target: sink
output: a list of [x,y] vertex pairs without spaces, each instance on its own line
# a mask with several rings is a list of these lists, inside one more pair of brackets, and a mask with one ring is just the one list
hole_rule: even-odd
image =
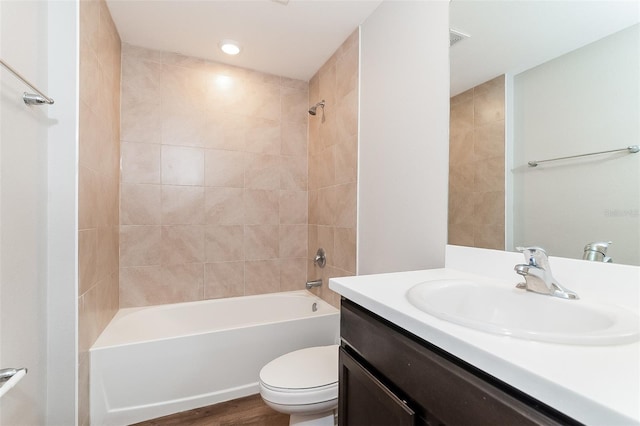
[[564,344],[585,345],[610,345],[636,342],[640,336],[640,318],[632,311],[616,306],[592,303],[581,300],[567,300],[525,291],[512,287],[480,283],[472,280],[449,279],[423,282],[414,286],[407,292],[406,297],[411,304],[422,311],[443,320],[481,331],[523,339]]

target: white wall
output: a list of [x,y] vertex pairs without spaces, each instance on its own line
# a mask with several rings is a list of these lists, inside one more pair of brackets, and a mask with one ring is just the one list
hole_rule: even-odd
[[363,274],[443,267],[447,232],[448,128],[449,82],[448,1],[389,1],[384,3],[361,25],[359,171],[358,176],[358,274]]
[[48,339],[47,372],[47,425],[77,425],[77,355],[78,305],[77,226],[78,120],[78,41],[79,3],[71,1],[48,2],[48,53],[49,57],[48,88],[56,103],[48,108],[48,116],[51,124],[48,128],[48,215],[47,328]]
[[[22,100],[22,92],[29,90],[8,72],[3,70],[0,81],[0,120],[1,124],[0,147],[0,337],[0,368],[17,367],[28,367],[28,374],[0,400],[0,425],[45,425],[47,372],[46,363],[46,266],[47,132],[48,120],[46,107],[27,107]],[[1,1],[0,6],[0,57],[21,73],[47,91],[47,3],[41,2]],[[29,29],[25,31],[25,22]]]
[[[53,106],[26,106],[22,100],[22,91],[32,91],[6,71],[2,71],[0,93],[0,367],[28,367],[28,374],[0,400],[0,425],[76,425],[76,371],[77,299],[76,260],[77,88],[77,2],[14,2],[0,2],[0,56],[7,62],[56,101]],[[25,22],[30,28],[25,32]]]
[[542,245],[552,255],[580,259],[585,244],[594,241],[614,241],[609,251],[615,263],[640,265],[640,154],[612,154],[544,164],[532,169],[526,166],[527,161],[616,149],[640,143],[640,61],[638,55],[640,48],[640,26],[637,25],[515,76],[514,81],[515,122],[514,126],[514,182],[515,222],[514,245]]

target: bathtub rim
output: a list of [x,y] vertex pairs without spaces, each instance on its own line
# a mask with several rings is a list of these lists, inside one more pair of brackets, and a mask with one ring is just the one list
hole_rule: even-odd
[[[221,301],[230,301],[238,299],[250,299],[276,297],[279,295],[286,295],[304,297],[311,299],[315,299],[325,304],[325,306],[331,311],[307,317],[312,318],[340,314],[340,310],[332,305],[327,301],[305,289],[297,290],[242,296],[236,296],[225,298],[208,299],[202,300],[152,305],[119,309],[104,329],[98,336],[93,344],[88,351],[89,353],[105,349],[121,347],[172,339],[201,335],[213,332],[222,332],[240,328],[244,328],[266,323],[262,321],[258,322],[250,322],[244,323],[240,326],[218,328],[214,330],[206,330],[170,336],[165,336],[157,338],[143,339],[122,343],[106,345],[98,345],[101,336],[113,322],[140,311],[151,309],[158,310],[167,310],[176,307],[187,305],[197,305]],[[267,322],[267,324],[277,324],[293,320],[293,318],[289,318],[280,320]]]

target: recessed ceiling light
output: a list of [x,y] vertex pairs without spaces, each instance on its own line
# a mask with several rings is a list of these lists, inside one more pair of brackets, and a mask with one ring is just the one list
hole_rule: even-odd
[[225,53],[229,55],[236,55],[240,53],[240,47],[238,42],[231,40],[223,40],[219,45],[220,49]]

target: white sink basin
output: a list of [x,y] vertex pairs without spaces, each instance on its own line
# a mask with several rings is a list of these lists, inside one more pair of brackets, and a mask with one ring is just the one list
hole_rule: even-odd
[[435,280],[417,284],[408,291],[406,297],[413,306],[440,319],[482,331],[524,339],[566,344],[589,345],[609,345],[629,343],[637,341],[640,335],[640,318],[631,311],[615,306],[588,303],[582,300],[567,300],[508,287],[478,283],[466,280]]

